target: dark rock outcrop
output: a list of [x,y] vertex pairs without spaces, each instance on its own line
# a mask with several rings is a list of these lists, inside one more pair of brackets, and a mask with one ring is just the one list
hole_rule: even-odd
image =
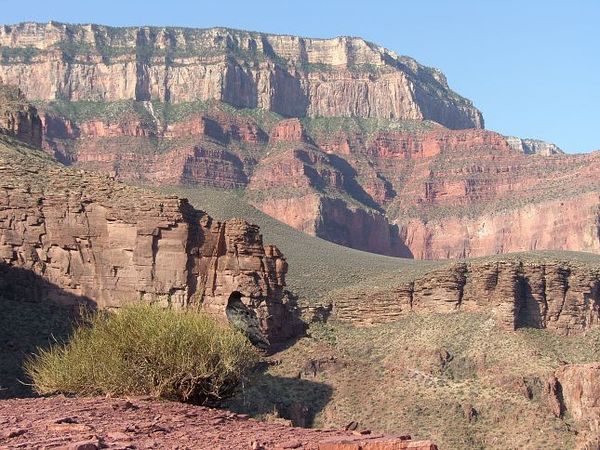
[[11,136],[36,147],[40,147],[42,142],[41,122],[39,117],[35,108],[28,103],[25,97],[18,88],[0,83],[0,134]]

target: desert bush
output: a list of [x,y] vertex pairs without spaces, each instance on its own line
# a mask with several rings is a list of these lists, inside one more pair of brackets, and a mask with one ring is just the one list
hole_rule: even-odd
[[77,395],[145,395],[200,404],[213,404],[233,394],[247,372],[258,361],[258,355],[244,335],[200,312],[167,309],[145,304],[134,304],[121,308],[117,313],[103,312],[87,315],[85,320],[66,344],[57,344],[47,349],[38,349],[38,353],[24,363],[26,372],[33,382],[33,388],[40,394],[62,393]]

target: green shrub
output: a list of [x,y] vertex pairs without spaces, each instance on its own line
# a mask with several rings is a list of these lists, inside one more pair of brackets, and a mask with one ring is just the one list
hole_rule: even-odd
[[200,404],[212,404],[233,394],[246,373],[258,360],[258,355],[244,335],[200,312],[165,309],[145,304],[132,304],[122,308],[116,313],[104,312],[88,315],[84,324],[76,330],[68,343],[56,345],[48,349],[38,349],[38,353],[26,362],[25,369],[32,381],[35,391],[41,394],[61,393],[79,395],[145,395]]

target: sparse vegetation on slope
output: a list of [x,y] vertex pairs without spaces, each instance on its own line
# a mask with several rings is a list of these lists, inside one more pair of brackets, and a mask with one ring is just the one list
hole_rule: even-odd
[[133,116],[141,117],[143,123],[149,126],[152,124],[152,118],[149,112],[144,106],[142,102],[137,102],[133,100],[124,100],[111,102],[91,101],[79,101],[73,102],[62,100],[54,100],[56,101],[45,102],[41,101],[33,102],[38,109],[46,111],[50,113],[67,119],[75,123],[81,123],[93,120],[102,120],[108,123],[118,123],[127,118]]
[[171,310],[144,304],[133,304],[120,309],[117,313],[97,313],[89,317],[88,322],[76,330],[68,343],[56,345],[48,349],[40,349],[38,355],[26,362],[26,370],[39,394],[63,393],[81,395],[148,395],[159,398],[173,399],[200,404],[217,402],[231,395],[245,374],[258,361],[257,353],[245,336],[201,313],[193,311]]
[[313,137],[321,137],[333,134],[341,131],[349,133],[352,132],[370,137],[377,132],[382,131],[412,132],[427,131],[437,128],[441,128],[439,124],[430,121],[402,120],[383,118],[341,117],[322,117],[308,118],[302,118],[302,123],[306,129],[308,134]]
[[[308,336],[289,349],[272,357],[276,362],[243,393],[228,403],[231,407],[260,416],[265,411],[271,410],[288,419],[298,420],[291,412],[306,407],[316,426],[341,427],[355,420],[364,428],[431,438],[443,449],[548,448],[572,448],[576,436],[570,418],[559,419],[553,416],[545,402],[543,387],[549,375],[562,364],[591,362],[600,359],[600,333],[597,329],[579,337],[562,337],[545,330],[524,329],[514,332],[502,330],[488,316],[465,313],[413,315],[390,324],[363,328],[333,323],[311,325]],[[275,395],[268,378],[286,377],[321,383],[332,388],[331,398],[325,403],[312,399],[300,390],[291,390],[284,396]]]

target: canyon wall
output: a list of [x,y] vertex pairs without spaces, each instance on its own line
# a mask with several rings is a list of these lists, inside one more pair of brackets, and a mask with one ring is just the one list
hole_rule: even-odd
[[545,328],[562,335],[575,335],[597,326],[600,322],[600,265],[597,261],[593,263],[581,262],[574,255],[569,262],[549,256],[535,260],[525,256],[521,258],[463,262],[433,270],[406,281],[389,281],[377,287],[353,288],[352,292],[339,291],[332,294],[335,318],[359,325],[390,322],[411,313],[445,313],[461,311],[489,314],[504,328],[511,330],[523,327]]
[[452,259],[518,252],[544,250],[573,250],[600,253],[600,233],[599,229],[600,207],[600,194],[596,192],[588,192],[570,197],[550,199],[536,203],[525,204],[521,206],[484,212],[474,217],[446,217],[442,220],[428,221],[418,218],[412,218],[406,221],[398,220],[399,231],[406,246],[416,259]]
[[18,85],[39,107],[43,130],[40,138],[25,126],[28,106],[15,116],[5,114],[4,129],[41,147],[64,164],[111,175],[119,180],[158,186],[187,184],[244,190],[248,201],[260,210],[297,229],[346,246],[387,255],[429,259],[464,258],[519,251],[552,249],[600,252],[600,184],[596,175],[600,162],[600,152],[567,156],[556,145],[537,140],[508,137],[484,129],[479,112],[449,89],[442,73],[358,38],[313,39],[221,29],[202,30],[152,27],[114,28],[95,25],[25,24],[0,27],[0,80]]
[[[182,307],[196,305],[223,317],[231,294],[235,293],[250,307],[255,309],[264,332],[273,340],[284,339],[296,333],[284,301],[285,276],[287,265],[283,256],[274,246],[264,245],[258,227],[237,219],[217,223],[204,213],[193,209],[185,200],[160,195],[118,183],[108,176],[63,168],[41,152],[19,145],[16,141],[0,137],[0,263],[6,268],[27,269],[20,280],[11,275],[10,286],[21,286],[30,300],[43,296],[58,301],[86,300],[100,307],[117,307],[126,302],[145,300]],[[37,275],[47,281],[49,289],[42,292],[27,284],[33,279],[28,273]]]
[[224,29],[192,29],[161,27],[116,28],[97,25],[69,25],[53,22],[46,24],[28,23],[0,26],[0,81],[19,86],[30,100],[116,101],[123,100],[182,102],[217,100],[239,107],[266,109],[287,116],[340,116],[385,117],[400,119],[431,119],[452,128],[484,127],[482,115],[470,102],[451,91],[443,74],[435,69],[422,66],[415,61],[358,38],[313,39]]
[[363,131],[348,131],[357,123],[345,123],[321,131],[308,121],[306,131],[284,120],[270,134],[276,138],[277,151],[263,158],[254,170],[247,188],[252,203],[261,210],[298,229],[350,247],[389,255],[429,259],[465,258],[512,252],[549,249],[600,252],[599,224],[600,210],[600,187],[594,174],[600,165],[600,152],[583,155],[530,155],[514,149],[504,136],[485,130],[449,130],[435,125],[421,124],[416,129],[403,131],[377,130],[368,134]]
[[600,152],[580,155],[550,154],[527,154],[513,147],[505,137],[487,130],[450,130],[429,122],[361,122],[368,119],[284,119],[270,116],[268,124],[249,113],[236,115],[216,105],[201,112],[195,112],[175,121],[146,123],[140,114],[130,110],[114,119],[99,117],[76,122],[42,107],[43,148],[65,164],[109,174],[119,179],[156,185],[196,184],[229,189],[244,188],[248,199],[257,208],[299,230],[354,248],[388,255],[430,259],[463,258],[518,251],[553,249],[600,252],[599,226],[600,186],[595,174],[600,164]]

